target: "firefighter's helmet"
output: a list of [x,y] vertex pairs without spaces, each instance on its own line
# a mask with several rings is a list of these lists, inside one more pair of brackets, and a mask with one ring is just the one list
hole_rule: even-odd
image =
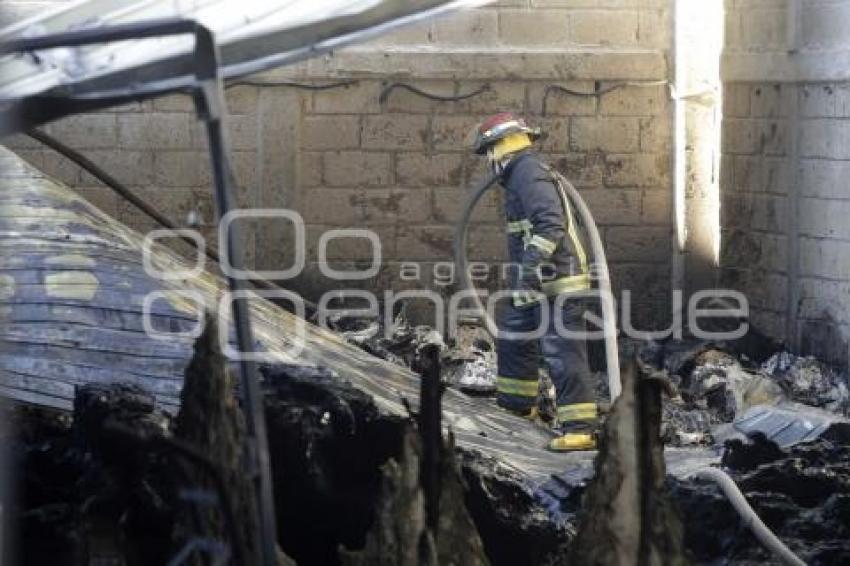
[[475,138],[473,144],[473,148],[474,152],[480,155],[486,153],[487,149],[496,142],[508,135],[514,133],[526,133],[532,141],[541,137],[541,132],[539,128],[530,128],[523,119],[510,112],[506,112],[497,114],[483,121],[475,130]]

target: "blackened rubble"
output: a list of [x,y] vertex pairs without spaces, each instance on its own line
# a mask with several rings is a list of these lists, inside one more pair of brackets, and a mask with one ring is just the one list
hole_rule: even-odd
[[[110,436],[104,421],[168,436],[175,430],[174,422],[156,409],[152,399],[133,387],[92,385],[80,388],[74,414],[23,407],[15,408],[16,436],[6,440],[17,463],[20,484],[18,505],[20,552],[24,564],[74,564],[81,557],[121,558],[128,564],[162,563],[179,551],[188,495],[196,503],[211,485],[169,454]],[[399,504],[415,483],[420,448],[412,435],[415,419],[383,414],[370,397],[331,372],[299,366],[265,367],[266,403],[282,550],[300,564],[364,564],[389,536],[402,548],[411,537],[387,527],[398,518],[424,512],[421,507]],[[846,563],[850,518],[850,447],[845,436],[827,436],[783,449],[757,435],[729,440],[723,462],[761,517],[802,558],[813,565]],[[643,357],[656,361],[656,371],[678,385],[679,395],[663,401],[664,437],[669,443],[688,444],[688,434],[700,435],[698,442],[712,444],[717,424],[728,424],[770,393],[773,403],[808,400],[835,411],[843,407],[844,376],[810,359],[788,358],[776,365],[753,361],[723,344],[676,344],[643,349]],[[553,479],[543,490],[496,460],[469,450],[453,450],[457,473],[446,467],[456,497],[440,507],[450,511],[463,499],[454,516],[468,535],[444,543],[475,555],[468,542],[477,538],[490,564],[561,564],[574,537],[585,488]],[[666,486],[683,519],[685,550],[696,563],[733,560],[737,563],[763,563],[771,558],[752,537],[717,486],[699,480],[667,478]],[[796,385],[793,372],[813,370],[817,377]]]

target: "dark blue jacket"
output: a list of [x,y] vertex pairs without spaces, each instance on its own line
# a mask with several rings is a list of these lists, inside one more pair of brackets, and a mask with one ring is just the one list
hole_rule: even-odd
[[523,290],[543,290],[548,296],[589,287],[587,247],[585,243],[584,231],[574,213],[574,209],[553,171],[531,150],[524,150],[511,159],[501,176],[501,183],[505,189],[505,203],[510,261],[516,268],[512,270],[511,288]]

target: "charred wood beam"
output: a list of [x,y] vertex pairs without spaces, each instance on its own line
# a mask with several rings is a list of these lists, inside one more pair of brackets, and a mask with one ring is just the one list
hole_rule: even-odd
[[683,547],[683,530],[681,522],[664,486],[666,471],[660,434],[661,418],[661,394],[669,387],[663,376],[641,365],[633,352],[622,371],[622,394],[615,403],[601,433],[598,454],[594,464],[596,474],[588,487],[583,504],[578,531],[570,552],[570,564],[592,566],[607,564],[654,566],[687,564]]

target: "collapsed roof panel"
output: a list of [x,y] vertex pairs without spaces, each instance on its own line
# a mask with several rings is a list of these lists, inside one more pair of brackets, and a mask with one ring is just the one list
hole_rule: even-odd
[[[58,10],[20,22],[0,31],[0,45],[24,38],[119,25],[177,18],[196,21],[212,30],[220,49],[221,73],[226,79],[262,71],[307,58],[417,20],[457,8],[485,4],[485,0],[314,0],[307,2],[292,0],[267,0],[175,2],[171,0],[88,0],[69,4]],[[7,53],[0,58],[0,103],[0,122],[8,131],[21,127],[19,118],[33,116],[34,125],[83,109],[90,109],[95,99],[109,98],[109,104],[116,104],[121,97],[132,100],[187,88],[194,84],[193,56],[194,38],[186,35],[129,40],[76,47],[59,47],[24,53]]]

